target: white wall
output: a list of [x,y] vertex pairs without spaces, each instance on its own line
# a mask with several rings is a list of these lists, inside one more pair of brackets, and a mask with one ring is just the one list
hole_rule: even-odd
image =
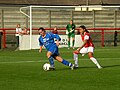
[[[22,50],[29,50],[30,48],[30,36],[28,35],[22,35],[20,38],[19,42],[20,46],[19,49]],[[38,41],[39,35],[32,35],[32,49],[39,49],[39,42]],[[65,47],[67,47],[67,35],[58,35],[61,37],[60,46],[59,45],[60,48]],[[82,43],[80,35],[76,35],[75,38],[75,47],[80,47],[80,46]],[[71,47],[72,45],[72,38],[71,40]]]

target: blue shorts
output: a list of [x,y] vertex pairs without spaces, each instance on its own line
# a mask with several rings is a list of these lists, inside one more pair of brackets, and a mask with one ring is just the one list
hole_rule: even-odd
[[59,56],[58,47],[56,46],[51,47],[49,50],[52,54],[52,57],[55,58],[57,56]]

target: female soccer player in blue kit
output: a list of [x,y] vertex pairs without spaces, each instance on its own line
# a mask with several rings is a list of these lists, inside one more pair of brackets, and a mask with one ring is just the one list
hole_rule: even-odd
[[[53,58],[65,65],[69,66],[71,69],[72,71],[74,67],[74,64],[71,63],[65,60],[61,57],[60,56],[58,50],[59,42],[61,39],[57,34],[53,34],[49,32],[47,33],[43,27],[40,27],[38,30],[40,35],[39,39],[39,43],[40,47],[39,52],[42,52],[42,49],[43,45],[44,45],[48,52],[47,53],[47,57],[49,60],[51,67],[50,68],[54,70],[55,68],[54,67],[54,63]],[[55,44],[54,39],[55,37],[57,41],[56,42]]]

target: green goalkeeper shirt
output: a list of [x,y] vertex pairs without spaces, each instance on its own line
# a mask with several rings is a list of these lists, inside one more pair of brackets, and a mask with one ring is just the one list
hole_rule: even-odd
[[75,33],[75,29],[76,27],[74,23],[72,25],[70,24],[67,25],[66,28],[69,34],[71,33]]

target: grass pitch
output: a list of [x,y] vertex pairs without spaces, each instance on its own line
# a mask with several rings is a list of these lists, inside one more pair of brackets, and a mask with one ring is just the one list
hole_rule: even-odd
[[[96,48],[94,54],[94,55],[98,60],[101,65],[102,65],[103,69],[97,69],[95,65],[89,60],[87,54],[85,57],[81,57],[81,55],[79,55],[79,68],[75,70],[70,70],[70,68],[56,61],[55,62],[56,71],[48,71],[47,72],[42,69],[42,65],[47,62],[48,62],[46,55],[46,50],[45,50],[41,53],[38,52],[38,50],[22,51],[0,50],[0,90],[120,90],[120,47],[106,47],[104,48]],[[72,53],[73,51],[72,49],[68,50],[67,48],[61,48],[60,51],[61,56],[65,59],[71,62],[74,62]]]

